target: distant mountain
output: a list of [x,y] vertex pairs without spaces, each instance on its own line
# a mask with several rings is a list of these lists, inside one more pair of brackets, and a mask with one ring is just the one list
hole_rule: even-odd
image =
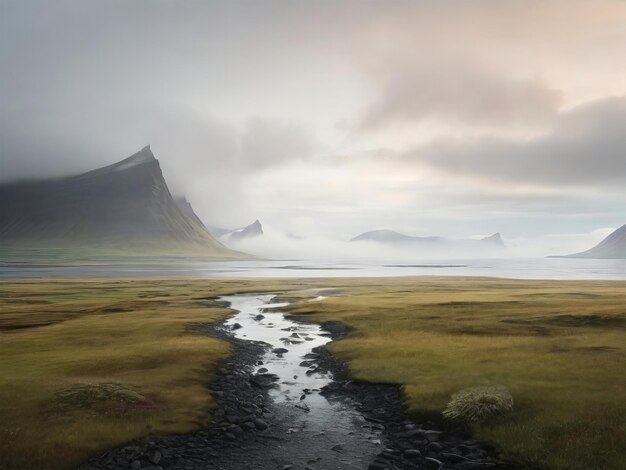
[[579,253],[568,255],[565,257],[574,258],[584,258],[607,259],[626,259],[626,224],[625,224],[610,234],[596,246],[586,251]]
[[264,234],[262,226],[258,219],[251,224],[241,228],[235,229],[230,229],[211,226],[207,226],[207,230],[215,237],[228,243],[241,241],[247,239],[258,237]]
[[243,228],[232,231],[228,236],[228,241],[240,241],[246,239],[254,238],[263,235],[263,231],[262,226],[258,219],[251,224]]
[[476,240],[472,239],[458,240],[449,240],[439,236],[423,237],[410,236],[391,230],[374,230],[358,235],[349,241],[353,242],[370,241],[388,245],[410,247],[438,248],[453,247],[461,248],[466,247],[501,248],[505,246],[502,240],[500,233],[496,233],[488,237]]
[[395,231],[382,229],[384,230],[376,230],[363,233],[349,240],[353,242],[362,241],[371,241],[390,244],[412,244],[419,243],[430,244],[443,242],[445,240],[440,237],[419,237],[409,236]]
[[496,233],[490,236],[482,238],[483,239],[478,240],[481,244],[486,246],[489,245],[495,247],[505,247],[505,245],[503,241],[499,232]]
[[8,183],[0,185],[0,247],[5,248],[53,248],[85,253],[178,254],[194,254],[224,258],[243,257],[241,253],[230,250],[208,233],[199,219],[186,215],[175,202],[163,177],[158,161],[148,146],[130,157],[112,165],[75,176],[54,179]]

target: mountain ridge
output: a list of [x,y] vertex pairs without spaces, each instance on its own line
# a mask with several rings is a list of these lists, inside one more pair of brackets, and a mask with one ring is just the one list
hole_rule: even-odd
[[147,145],[138,152],[118,162],[77,175],[59,178],[6,183],[0,185],[0,198],[3,202],[0,212],[0,245],[24,248],[59,248],[92,252],[106,252],[129,251],[133,253],[198,254],[214,257],[238,258],[244,255],[228,248],[211,236],[206,229],[185,215],[176,204],[165,181],[159,163]]

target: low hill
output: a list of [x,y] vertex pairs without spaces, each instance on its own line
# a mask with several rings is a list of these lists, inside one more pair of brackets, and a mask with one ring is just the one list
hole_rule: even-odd
[[568,255],[565,257],[572,258],[584,258],[607,259],[626,259],[626,224],[625,224],[610,234],[596,246],[586,251],[579,253]]

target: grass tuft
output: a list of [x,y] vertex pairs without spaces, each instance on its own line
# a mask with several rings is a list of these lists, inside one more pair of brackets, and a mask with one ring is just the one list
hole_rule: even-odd
[[507,388],[503,386],[484,386],[480,387],[474,387],[465,389],[454,395],[442,413],[445,419],[462,424],[483,423],[494,417],[502,415],[513,410],[513,397]]

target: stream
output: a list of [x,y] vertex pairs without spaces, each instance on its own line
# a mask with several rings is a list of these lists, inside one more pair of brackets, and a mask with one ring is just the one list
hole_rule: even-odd
[[[300,322],[285,316],[280,309],[290,304],[277,302],[274,294],[243,294],[220,297],[219,306],[227,305],[237,313],[220,325],[207,323],[195,325],[196,331],[230,342],[233,356],[217,367],[217,375],[208,386],[216,403],[209,421],[193,433],[162,436],[151,435],[95,456],[81,469],[98,470],[127,469],[138,470],[353,470],[469,470],[507,468],[499,465],[478,442],[459,436],[443,433],[428,421],[418,425],[405,415],[399,388],[392,385],[355,382],[350,379],[347,371],[323,346],[332,340],[328,328],[336,335],[342,334],[339,324],[330,322],[323,325]],[[319,296],[309,301],[322,301],[325,297]]]
[[225,322],[234,336],[242,340],[261,341],[271,346],[255,367],[253,378],[272,382],[273,386],[269,390],[270,402],[268,406],[274,421],[286,435],[285,439],[267,449],[268,454],[277,454],[277,461],[289,455],[289,461],[297,468],[304,468],[309,465],[319,468],[348,469],[364,469],[382,449],[380,427],[368,422],[355,408],[350,399],[336,400],[328,399],[318,392],[333,381],[331,374],[318,371],[314,360],[317,356],[313,349],[331,341],[330,334],[324,331],[320,325],[297,322],[285,317],[278,309],[289,304],[272,302],[275,295],[263,295],[238,295],[221,297],[220,300],[228,302],[238,313]]

